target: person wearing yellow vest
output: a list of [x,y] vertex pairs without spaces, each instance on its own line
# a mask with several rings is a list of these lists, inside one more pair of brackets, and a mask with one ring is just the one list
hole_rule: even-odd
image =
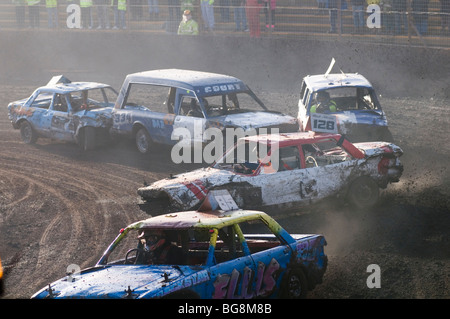
[[57,4],[57,0],[45,0],[46,2],[46,6],[48,18],[48,27],[51,28],[57,28],[58,26],[58,15]]
[[33,28],[39,28],[40,24],[39,6],[40,0],[27,0],[27,3],[29,11],[29,15],[30,27]]
[[97,20],[98,24],[97,29],[101,29],[103,28],[110,29],[109,13],[108,9],[109,11],[108,5],[109,1],[107,0],[94,0],[94,5],[96,6],[97,12]]
[[93,4],[92,0],[80,0],[81,13],[82,23],[82,28],[87,28],[92,29],[93,24],[92,13],[92,8]]
[[315,98],[317,103],[312,106],[311,105],[310,113],[325,113],[336,112],[337,108],[336,107],[336,103],[332,100],[330,100],[330,96],[328,92],[324,91],[319,91],[318,93],[317,91]]
[[17,27],[19,28],[23,28],[25,25],[25,19],[26,3],[27,5],[26,0],[12,0],[12,4],[13,2],[15,6],[15,12]]
[[183,16],[182,20],[179,25],[178,32],[179,35],[198,35],[199,31],[198,30],[198,25],[196,21],[192,19],[191,11],[189,10],[185,10],[183,14]]
[[114,15],[115,27],[114,25],[113,29],[119,29],[117,28],[126,29],[126,18],[127,4],[127,0],[111,0],[111,6],[113,7]]

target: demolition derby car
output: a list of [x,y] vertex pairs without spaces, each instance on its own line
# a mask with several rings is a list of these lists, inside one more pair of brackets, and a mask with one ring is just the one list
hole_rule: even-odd
[[153,143],[172,145],[176,144],[179,140],[190,145],[202,145],[205,141],[205,131],[209,128],[216,128],[223,131],[227,128],[240,128],[246,132],[253,130],[257,131],[262,128],[271,129],[276,128],[279,132],[298,131],[298,124],[295,118],[281,113],[270,111],[251,89],[240,80],[232,76],[196,71],[173,69],[163,69],[130,74],[125,79],[119,94],[113,113],[113,126],[111,130],[112,135],[127,137],[135,140],[138,151],[145,154],[151,150]]
[[[298,104],[298,120],[301,131],[310,131],[331,132],[343,134],[352,142],[376,141],[384,141],[393,142],[393,137],[389,129],[385,114],[382,109],[374,89],[369,81],[363,76],[357,73],[341,74],[327,74],[307,76],[303,79],[300,91],[300,98]],[[327,126],[330,122],[326,121],[327,117],[335,118],[337,126]]]
[[94,267],[71,274],[45,287],[32,296],[32,298],[128,298],[138,299],[153,298],[201,299],[262,298],[305,298],[308,290],[313,289],[322,279],[327,266],[327,257],[324,252],[325,238],[321,235],[291,235],[274,220],[264,213],[259,211],[240,210],[230,205],[229,200],[225,199],[225,205],[232,210],[214,209],[210,211],[193,211],[162,215],[136,222],[121,230]]
[[234,147],[225,152],[222,158],[209,167],[199,169],[160,180],[138,189],[138,194],[142,197],[141,209],[151,213],[155,203],[163,203],[176,210],[188,210],[197,207],[211,189],[227,189],[239,206],[244,209],[263,209],[267,211],[276,211],[309,205],[332,196],[346,199],[348,203],[359,208],[366,208],[374,205],[378,202],[380,188],[386,188],[389,183],[398,182],[403,170],[399,157],[404,153],[399,146],[386,142],[351,143],[339,134],[307,132],[257,135],[240,138]]
[[109,139],[109,130],[112,124],[111,112],[118,93],[107,84],[92,82],[72,82],[63,76],[54,76],[48,84],[35,90],[32,95],[28,98],[13,102],[8,105],[8,115],[14,129],[20,129],[22,140],[26,143],[35,143],[39,137],[50,138],[55,140],[75,142],[84,150],[92,149]]

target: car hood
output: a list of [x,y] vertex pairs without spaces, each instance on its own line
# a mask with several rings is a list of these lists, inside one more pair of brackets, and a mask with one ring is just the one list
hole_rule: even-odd
[[359,125],[368,125],[383,126],[387,126],[387,121],[384,112],[380,110],[352,110],[348,111],[340,112],[332,114],[335,115],[341,129],[341,130],[346,127],[350,127],[356,124]]
[[198,204],[205,198],[210,187],[217,187],[232,182],[234,176],[237,176],[232,172],[227,170],[210,167],[202,168],[174,176],[170,178],[159,180],[147,186],[138,189],[138,194],[145,200],[156,199],[166,195],[170,198],[172,202],[180,208],[185,209],[189,209],[196,206]]
[[[36,299],[47,298],[139,298],[144,296],[151,296],[157,294],[157,291],[173,282],[175,282],[179,279],[196,272],[189,267],[185,266],[175,267],[166,265],[162,266],[158,265],[117,265],[113,266],[105,266],[90,268],[72,276],[68,276],[52,283],[36,293],[31,297]],[[51,288],[51,295],[48,293]]]
[[[220,123],[224,126],[229,127],[240,127],[247,131],[253,129],[257,129],[265,127],[276,127],[280,128],[280,132],[286,129],[292,129],[288,126],[294,125],[298,125],[297,121],[294,117],[280,113],[275,112],[253,111],[251,112],[239,113],[220,116],[210,118],[210,120],[216,122]],[[287,126],[286,128],[283,126]]]

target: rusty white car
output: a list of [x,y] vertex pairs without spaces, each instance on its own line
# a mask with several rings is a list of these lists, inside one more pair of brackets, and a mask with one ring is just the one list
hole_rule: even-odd
[[152,204],[164,202],[175,210],[186,210],[197,207],[211,189],[227,189],[239,207],[247,209],[264,209],[272,212],[309,205],[333,196],[338,196],[356,207],[363,208],[370,207],[376,204],[379,198],[379,190],[385,188],[391,183],[398,182],[402,174],[403,167],[399,159],[403,152],[401,148],[391,143],[381,142],[351,143],[339,134],[307,132],[296,132],[280,134],[257,135],[240,138],[234,148],[230,149],[212,166],[173,176],[152,183],[137,190],[142,199],[141,208],[145,211],[152,212]]
[[95,82],[72,82],[64,76],[54,76],[46,85],[36,89],[30,97],[17,101],[8,104],[8,115],[13,127],[20,130],[22,140],[28,144],[35,143],[38,138],[50,138],[55,140],[75,142],[84,150],[90,150],[101,144],[109,141],[109,130],[112,124],[112,110],[118,93],[109,85]]
[[308,292],[321,282],[327,267],[327,257],[324,252],[326,242],[324,236],[317,234],[290,234],[272,218],[263,212],[237,209],[236,204],[230,205],[224,194],[217,201],[226,200],[226,210],[214,200],[210,201],[208,210],[180,212],[156,216],[136,222],[122,229],[105,251],[95,266],[80,271],[79,267],[70,267],[77,270],[69,273],[64,277],[47,285],[33,295],[33,299],[97,298],[138,299],[166,298],[171,299],[243,299],[280,298],[305,298]]

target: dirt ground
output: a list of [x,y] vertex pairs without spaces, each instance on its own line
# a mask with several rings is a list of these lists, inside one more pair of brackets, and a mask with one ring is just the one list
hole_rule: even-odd
[[[11,101],[28,96],[38,85],[35,79],[22,79],[20,84],[0,84],[0,254],[5,271],[5,299],[29,298],[32,294],[49,283],[64,276],[68,265],[75,264],[84,268],[95,264],[105,249],[121,228],[148,215],[139,210],[136,190],[145,182],[153,182],[170,174],[192,170],[192,164],[176,165],[171,162],[169,152],[159,151],[145,157],[137,153],[133,146],[124,142],[89,152],[82,152],[75,145],[42,139],[34,145],[26,145],[21,141],[19,131],[13,129],[7,117],[6,105]],[[323,233],[328,241],[326,252],[329,258],[329,265],[322,282],[308,296],[313,299],[383,299],[387,298],[402,299],[416,298],[431,299],[450,299],[450,144],[448,140],[450,133],[449,99],[445,96],[423,94],[413,97],[406,95],[381,97],[395,141],[404,151],[402,158],[405,170],[399,183],[389,185],[383,192],[379,205],[371,210],[356,212],[329,202],[310,210],[274,216],[290,233]],[[281,90],[272,92],[257,85],[256,91],[264,101],[282,111],[296,116],[297,94]],[[366,268],[372,264],[379,265],[381,272],[381,288],[368,288],[366,281],[370,274]]]

